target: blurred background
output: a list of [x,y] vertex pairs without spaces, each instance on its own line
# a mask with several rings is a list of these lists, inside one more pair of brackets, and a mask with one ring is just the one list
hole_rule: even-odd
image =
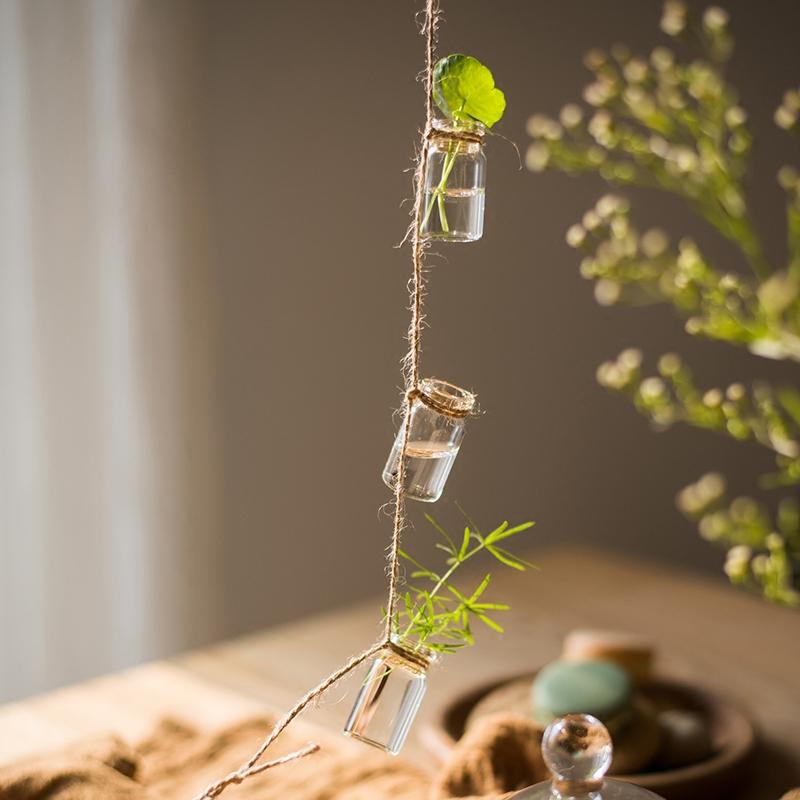
[[[393,438],[406,324],[409,250],[396,248],[406,228],[413,152],[424,111],[418,74],[424,58],[411,0],[296,3],[282,0],[0,0],[0,700],[7,700],[380,593],[391,520],[378,510],[390,497],[379,476]],[[632,343],[652,358],[676,348],[714,384],[760,375],[790,381],[793,368],[687,336],[670,308],[600,308],[563,235],[604,190],[598,179],[524,172],[510,143],[490,141],[486,235],[479,243],[448,249],[432,259],[422,371],[476,390],[484,414],[472,422],[443,500],[433,507],[412,507],[409,549],[424,552],[429,536],[421,511],[433,511],[444,525],[458,526],[455,498],[483,525],[535,518],[537,546],[582,543],[720,575],[722,558],[674,508],[674,493],[706,471],[724,467],[735,490],[749,491],[754,475],[772,466],[768,452],[681,428],[656,437],[630,406],[596,386],[595,367]],[[643,53],[662,41],[659,2],[559,0],[447,1],[439,53],[466,51],[490,65],[509,102],[499,132],[526,149],[525,122],[533,112],[555,113],[588,82],[581,60],[587,49],[623,41]],[[773,259],[783,259],[784,201],[773,175],[791,155],[791,142],[771,124],[784,88],[797,83],[797,3],[726,0],[738,48],[730,71],[756,135],[750,200]],[[734,249],[697,223],[676,200],[637,191],[637,221],[696,236],[710,257],[736,270]]]

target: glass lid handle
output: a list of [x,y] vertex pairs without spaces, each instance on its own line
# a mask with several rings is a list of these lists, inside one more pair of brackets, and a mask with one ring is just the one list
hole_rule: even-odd
[[591,715],[571,714],[560,718],[551,723],[544,732],[542,743],[542,753],[545,764],[553,775],[552,787],[557,792],[556,796],[577,797],[591,796],[602,787],[604,777],[611,764],[613,752],[612,740],[604,724]]

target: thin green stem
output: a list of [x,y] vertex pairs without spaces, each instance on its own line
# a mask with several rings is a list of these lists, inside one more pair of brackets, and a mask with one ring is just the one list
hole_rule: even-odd
[[423,220],[420,227],[424,229],[428,222],[434,206],[437,203],[440,222],[440,226],[443,232],[449,233],[449,226],[446,214],[445,201],[445,195],[449,177],[455,165],[456,159],[459,153],[460,146],[460,142],[456,141],[450,143],[443,162],[442,175],[439,184],[434,190],[427,207]]
[[449,225],[447,220],[446,211],[444,191],[440,191],[437,195],[437,203],[441,229],[445,233],[449,233]]

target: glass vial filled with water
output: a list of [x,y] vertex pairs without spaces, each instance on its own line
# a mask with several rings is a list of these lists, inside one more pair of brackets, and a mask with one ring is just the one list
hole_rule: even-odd
[[397,755],[403,746],[426,691],[426,672],[436,658],[436,654],[424,647],[405,647],[396,637],[371,660],[360,685],[356,699],[344,727],[345,734],[385,751],[392,755]]
[[466,124],[437,119],[434,123],[428,146],[426,167],[423,215],[420,232],[423,239],[435,239],[456,242],[467,242],[479,240],[483,234],[486,161],[483,149],[483,137],[485,129],[480,123]]
[[[475,395],[450,383],[434,378],[422,380],[412,404],[407,422],[409,427],[406,450],[404,488],[406,497],[425,502],[434,502],[440,498],[463,439],[466,418],[475,409]],[[383,472],[383,480],[390,488],[395,489],[404,437],[404,426],[401,425]]]

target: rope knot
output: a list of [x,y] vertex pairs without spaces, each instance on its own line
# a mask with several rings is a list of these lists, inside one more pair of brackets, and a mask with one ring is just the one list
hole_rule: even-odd
[[463,418],[475,413],[476,395],[451,383],[435,378],[426,378],[406,392],[406,400],[410,406],[416,400],[440,414],[453,418]]
[[455,125],[444,127],[437,127],[434,125],[426,129],[425,134],[425,138],[429,141],[442,140],[446,142],[450,142],[455,141],[470,144],[483,144],[483,130],[477,128],[473,129],[459,127]]

